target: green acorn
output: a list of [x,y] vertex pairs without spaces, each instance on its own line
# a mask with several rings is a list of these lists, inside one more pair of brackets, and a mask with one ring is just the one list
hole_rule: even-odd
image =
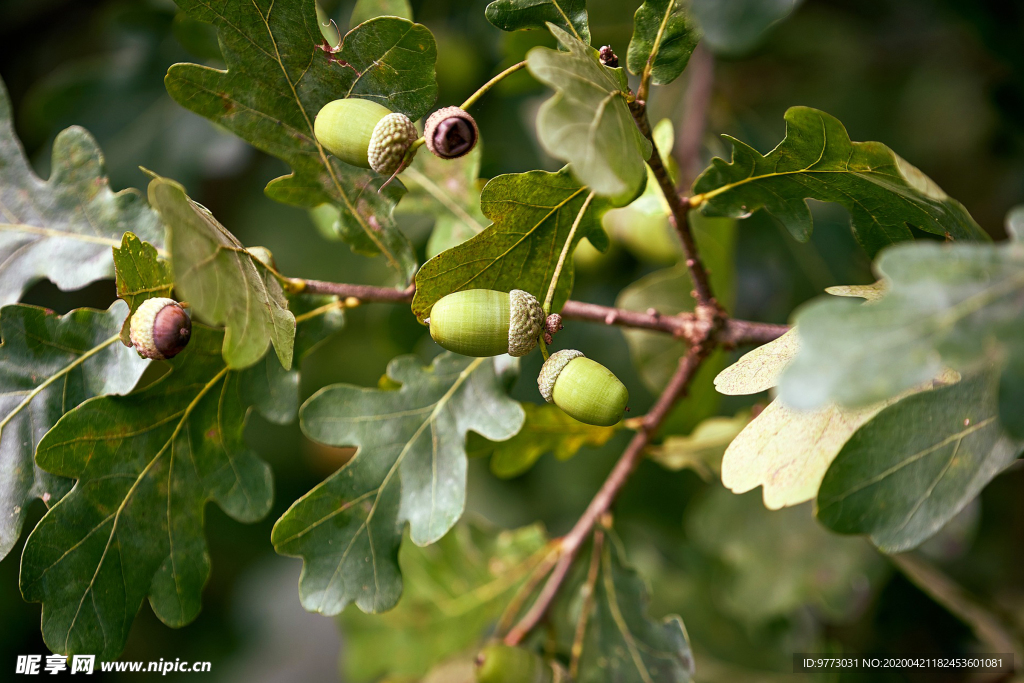
[[404,114],[392,112],[376,102],[359,98],[347,98],[329,102],[318,113],[314,123],[314,130],[317,140],[330,152],[343,161],[354,166],[369,168],[383,175],[390,176],[398,170],[410,146],[419,136],[411,120]]
[[475,147],[479,137],[479,129],[472,116],[459,107],[451,106],[436,111],[427,118],[424,129],[424,138],[427,147],[432,154],[446,160],[458,158],[467,154]]
[[432,338],[442,347],[463,355],[480,357],[493,356],[507,353],[512,356],[524,356],[535,348],[544,329],[545,318],[542,307],[534,296],[522,290],[513,290],[509,293],[482,289],[455,292],[444,297],[434,304],[427,320]]
[[478,683],[555,683],[564,679],[560,671],[545,663],[539,655],[523,648],[510,646],[499,643],[494,643],[485,647],[478,655],[476,661],[477,665],[476,676]]
[[573,418],[583,423],[600,426],[612,426],[620,421],[628,400],[628,391],[613,373],[602,365],[587,358],[578,350],[563,350],[552,354],[544,364],[538,378],[540,392],[547,402],[553,403]]
[[161,360],[172,358],[182,351],[188,343],[191,335],[191,319],[179,303],[169,298],[156,297],[144,301],[132,316],[130,326],[130,337],[133,345],[142,358]]

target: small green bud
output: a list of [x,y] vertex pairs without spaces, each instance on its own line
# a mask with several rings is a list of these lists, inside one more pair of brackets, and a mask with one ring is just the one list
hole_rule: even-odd
[[628,401],[628,391],[615,375],[602,365],[587,358],[578,350],[563,350],[552,354],[544,364],[538,378],[539,391],[548,403],[553,403],[569,415],[583,423],[600,426],[612,426],[620,421]]
[[130,326],[130,337],[133,345],[142,358],[161,360],[172,358],[182,351],[188,343],[191,335],[191,322],[189,316],[178,302],[168,298],[157,297],[146,300],[132,315]]
[[513,290],[509,293],[491,290],[478,289],[455,292],[444,297],[434,304],[427,320],[432,338],[444,348],[464,355],[480,357],[508,354],[517,357],[526,355],[535,348],[544,329],[545,316],[537,299],[524,290]]
[[329,102],[318,113],[314,123],[314,131],[317,139],[326,149],[345,163],[364,168],[371,168],[378,173],[389,176],[398,170],[410,146],[419,136],[411,120],[404,114],[392,112],[376,102],[359,98],[347,98]]

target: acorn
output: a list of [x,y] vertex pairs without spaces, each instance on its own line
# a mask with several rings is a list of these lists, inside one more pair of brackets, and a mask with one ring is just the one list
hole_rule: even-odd
[[537,654],[524,648],[510,646],[500,643],[488,644],[476,657],[476,678],[479,683],[555,683],[564,679],[560,671],[548,664]]
[[156,360],[163,360],[172,358],[182,351],[188,343],[191,335],[191,321],[187,313],[179,303],[170,298],[156,297],[144,301],[132,316],[130,326],[130,337],[133,345],[141,357]]
[[621,419],[628,400],[628,391],[615,375],[601,364],[587,358],[578,350],[562,350],[551,355],[543,365],[538,378],[540,392],[547,402],[553,403],[570,416],[583,423],[600,426],[611,426],[617,424]]
[[425,124],[424,135],[426,146],[435,156],[444,159],[453,159],[461,157],[469,153],[477,143],[479,136],[479,130],[475,121],[471,115],[459,107],[451,106],[436,111],[429,116]]
[[329,102],[318,113],[314,123],[314,132],[318,141],[330,152],[341,160],[351,165],[371,169],[383,175],[391,176],[399,169],[409,148],[419,135],[413,123],[405,114],[392,112],[385,107],[370,100],[358,98],[348,98]]
[[542,307],[534,296],[522,290],[507,292],[479,289],[454,292],[442,298],[434,304],[426,321],[429,326],[431,337],[442,347],[463,355],[480,357],[493,356],[507,353],[516,357],[525,356],[537,346],[545,325],[545,317]]

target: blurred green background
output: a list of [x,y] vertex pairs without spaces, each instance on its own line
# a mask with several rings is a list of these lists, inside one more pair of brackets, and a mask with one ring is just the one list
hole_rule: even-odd
[[[714,57],[714,85],[702,155],[729,154],[718,133],[730,133],[766,152],[784,136],[782,113],[792,104],[819,107],[843,120],[855,140],[881,140],[933,178],[997,238],[1008,208],[1024,201],[1024,3],[988,0],[807,0],[748,52]],[[689,471],[669,472],[645,462],[616,507],[618,525],[635,564],[652,583],[654,614],[680,613],[687,626],[703,681],[790,681],[793,651],[944,654],[994,651],[860,539],[832,537],[813,521],[809,506],[773,513],[762,508],[759,491],[736,497]],[[221,63],[213,29],[184,18],[168,0],[0,0],[0,72],[13,100],[17,131],[40,175],[48,174],[50,144],[59,130],[75,123],[90,130],[103,148],[113,188],[145,186],[141,165],[178,180],[246,244],[268,246],[285,274],[350,282],[387,284],[385,265],[323,238],[307,212],[272,202],[261,193],[267,181],[286,172],[285,167],[173,103],[162,87],[166,68],[177,61]],[[199,619],[179,631],[162,626],[145,604],[131,633],[124,660],[212,660],[214,671],[203,680],[242,681],[335,680],[345,639],[333,620],[302,612],[297,595],[298,560],[277,557],[269,542],[271,525],[290,503],[339,466],[345,454],[309,443],[295,427],[275,427],[254,416],[247,428],[247,440],[274,468],[277,493],[274,509],[261,524],[239,525],[209,505],[206,522],[213,568]],[[843,211],[816,205],[816,232],[809,244],[800,245],[760,214],[740,223],[735,256],[737,316],[783,323],[795,307],[832,285],[871,282],[869,263],[851,238]],[[1014,466],[921,551],[937,566],[1017,624],[1024,623],[1024,471]],[[599,449],[586,449],[566,463],[545,456],[528,474],[505,482],[492,476],[483,460],[471,462],[470,510],[508,528],[541,519],[552,533],[564,532],[587,504],[624,445],[624,434]],[[415,18],[436,33],[441,105],[455,104],[534,45],[552,42],[540,33],[504,34],[485,22],[485,0],[412,0]],[[366,306],[350,312],[346,329],[303,363],[304,396],[330,382],[374,385],[392,356],[411,352],[429,358],[437,349],[404,307]],[[483,99],[474,112],[483,132],[482,177],[558,166],[540,150],[532,133],[532,115],[548,94],[523,71]],[[39,606],[22,602],[17,589],[19,546],[0,565],[0,680],[12,675],[16,654],[47,653],[39,633]],[[574,298],[611,305],[622,287],[661,267],[633,245],[618,243],[608,255],[579,258]],[[587,349],[627,382],[634,411],[643,411],[654,398],[638,379],[620,331],[581,323],[567,326],[556,344]],[[635,2],[588,0],[595,45],[609,44],[625,56]],[[672,419],[673,430],[684,433],[707,414],[732,415],[765,396],[716,399],[705,385]],[[114,296],[113,282],[66,294],[43,282],[26,299],[62,312],[83,305],[105,307]],[[652,95],[652,117],[684,127],[686,77]],[[962,674],[856,674],[842,680],[967,681]],[[538,401],[531,384],[541,361],[536,354],[524,362],[516,398]],[[431,224],[423,217],[403,216],[403,224],[423,253]],[[323,3],[344,29],[353,3]],[[28,529],[44,511],[37,501]]]

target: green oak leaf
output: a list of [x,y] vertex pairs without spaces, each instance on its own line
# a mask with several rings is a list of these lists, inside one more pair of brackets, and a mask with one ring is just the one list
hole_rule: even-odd
[[352,167],[329,155],[314,137],[313,122],[322,106],[337,98],[363,97],[418,120],[433,106],[437,91],[434,70],[436,47],[429,29],[402,18],[382,17],[360,24],[345,36],[338,53],[323,52],[313,0],[260,0],[239,4],[228,0],[178,0],[178,5],[191,18],[217,25],[227,71],[193,64],[176,64],[169,69],[165,82],[170,95],[183,106],[219,124],[260,149],[286,162],[293,173],[270,182],[265,191],[275,200],[307,208],[329,203],[338,214],[336,233],[360,253],[382,253],[392,267],[407,279],[416,271],[415,250],[393,221],[392,211],[402,192],[399,183],[392,183],[383,194],[377,191],[386,179],[369,170]]
[[[574,179],[566,168],[557,173],[538,171],[498,176],[486,184],[480,198],[482,213],[494,223],[475,237],[436,256],[425,263],[416,276],[416,291],[412,304],[413,313],[421,320],[427,317],[434,303],[447,294],[465,289],[526,290],[543,302],[563,247],[588,195],[588,190]],[[600,226],[600,215],[609,207],[606,201],[596,199],[591,202],[578,227],[556,288],[551,312],[558,311],[569,297],[573,276],[571,252],[584,236],[599,246],[607,246],[607,238]]]
[[312,396],[301,409],[300,422],[308,437],[331,446],[357,446],[356,455],[338,471],[293,504],[274,526],[272,540],[278,553],[303,557],[304,567],[299,586],[302,603],[308,610],[334,615],[352,601],[365,612],[381,612],[396,606],[403,587],[397,558],[404,526],[409,522],[412,541],[418,545],[432,544],[444,536],[461,516],[465,502],[466,469],[465,438],[470,429],[492,440],[508,439],[520,430],[524,417],[521,407],[505,395],[503,361],[483,358],[471,359],[445,352],[425,369],[415,357],[405,356],[392,360],[387,373],[390,382],[401,384],[399,389],[382,390],[343,385],[328,386]]
[[349,24],[353,27],[377,17],[390,16],[413,20],[413,14],[408,0],[357,0],[351,16]]
[[625,553],[618,539],[610,529],[599,529],[594,536],[602,542],[592,542],[576,559],[568,581],[553,605],[551,635],[558,649],[568,655],[581,632],[577,671],[572,679],[577,683],[688,683],[694,675],[694,662],[686,631],[680,618],[674,615],[657,622],[647,615],[649,598],[646,584],[637,572],[626,564]]
[[723,456],[730,445],[749,423],[751,419],[749,411],[742,411],[733,417],[716,416],[705,419],[694,428],[691,434],[684,436],[668,436],[662,444],[648,449],[648,456],[664,468],[671,470],[692,469],[707,482],[722,476]]
[[56,503],[71,487],[71,481],[40,469],[33,460],[37,444],[62,415],[87,399],[101,394],[126,393],[134,386],[148,364],[134,352],[118,343],[118,330],[128,311],[123,302],[115,302],[107,312],[81,308],[60,317],[45,309],[24,305],[10,305],[0,309],[0,479],[0,560],[6,555],[18,540],[26,508],[33,499],[41,498],[49,505]]
[[714,52],[729,56],[740,56],[756,47],[773,26],[785,19],[798,7],[802,0],[690,0],[690,12],[699,24],[705,41]]
[[223,334],[196,324],[187,350],[169,362],[171,371],[136,395],[95,397],[64,416],[40,443],[35,457],[42,469],[80,481],[42,520],[26,541],[22,562],[21,589],[26,600],[43,603],[42,631],[49,649],[65,654],[94,653],[102,659],[116,658],[123,648],[134,616],[146,596],[159,619],[176,628],[189,622],[198,614],[202,589],[211,567],[201,530],[205,503],[214,499],[233,519],[252,522],[266,514],[272,501],[271,469],[243,444],[242,430],[249,403],[239,389],[240,376],[226,367],[220,353]]
[[572,34],[577,39],[589,46],[591,38],[585,0],[495,0],[489,3],[485,11],[486,17],[491,24],[505,31],[511,31],[535,29],[543,29],[550,23]]
[[961,204],[948,196],[928,177],[879,142],[852,142],[843,124],[824,112],[806,107],[791,107],[786,113],[787,131],[785,139],[766,156],[731,136],[724,136],[734,145],[731,163],[717,157],[695,182],[690,203],[705,215],[742,218],[762,208],[782,222],[798,241],[808,240],[812,230],[812,216],[805,199],[839,203],[849,210],[854,236],[872,258],[881,248],[912,238],[911,227],[942,236],[966,240],[988,240],[987,236]]
[[910,387],[935,377],[944,366],[968,374],[991,363],[1024,356],[1024,243],[1014,241],[997,244],[941,244],[926,242],[903,245],[885,251],[876,262],[876,269],[888,286],[886,296],[866,307],[853,301],[832,299],[811,303],[796,316],[801,338],[801,349],[782,377],[779,396],[792,407],[810,409],[830,401],[853,406],[886,399]]
[[113,254],[117,296],[128,304],[130,310],[124,321],[120,334],[121,341],[127,346],[131,346],[130,333],[130,321],[135,312],[142,303],[150,298],[163,297],[170,297],[173,289],[173,279],[169,263],[165,260],[160,259],[158,252],[151,244],[141,241],[134,233],[126,232],[123,236],[120,247],[113,247]]
[[[26,542],[21,569],[21,591],[26,600],[43,603],[42,634],[50,650],[64,654],[91,653],[108,660],[120,655],[136,612],[147,595],[157,617],[174,628],[194,620],[200,608],[201,592],[211,569],[202,532],[205,503],[213,500],[232,518],[249,523],[266,515],[272,501],[271,469],[244,444],[243,431],[251,408],[278,424],[295,418],[298,401],[298,372],[284,370],[274,355],[267,354],[259,364],[242,371],[228,369],[221,354],[223,332],[196,323],[187,349],[167,363],[169,372],[142,390],[126,396],[102,396],[88,400],[66,414],[40,441],[36,454],[37,465],[56,475],[79,479],[74,488],[44,516]],[[340,326],[340,306],[326,297],[306,298],[295,307],[302,312],[295,354],[299,359]],[[116,340],[116,325],[107,333]]]
[[700,34],[681,0],[646,0],[634,14],[634,32],[628,48],[627,63],[630,72],[639,75],[650,69],[653,84],[667,84],[676,79],[684,70],[700,38]]
[[431,154],[418,154],[412,163],[401,175],[409,191],[398,207],[398,211],[431,215],[435,218],[435,224],[427,245],[427,257],[431,258],[444,251],[464,242],[485,230],[489,223],[480,208],[479,172],[483,146],[477,144],[469,154],[455,160],[443,160]]
[[239,369],[253,365],[262,358],[271,342],[284,368],[291,369],[296,318],[290,311],[281,285],[274,273],[247,252],[240,242],[217,221],[208,210],[190,199],[180,184],[157,176],[149,185],[149,202],[158,210],[168,227],[168,248],[171,254],[176,289],[198,317],[212,324],[225,326],[223,355],[230,368]]
[[911,396],[884,410],[851,437],[827,470],[817,496],[818,519],[836,532],[869,534],[873,542],[886,552],[894,553],[913,548],[938,531],[980,492],[987,483],[1015,460],[1024,448],[1024,440],[1012,439],[999,423],[996,387],[998,376],[988,372],[947,387]]
[[522,403],[526,418],[522,429],[514,436],[506,441],[492,442],[479,437],[475,440],[471,434],[472,455],[478,457],[491,455],[491,471],[497,476],[503,478],[515,477],[529,470],[542,455],[552,452],[558,460],[569,460],[584,446],[601,447],[616,433],[616,428],[588,425],[574,419],[552,404]]
[[653,147],[636,126],[628,105],[629,89],[624,69],[606,67],[600,63],[597,52],[587,44],[556,26],[549,24],[551,31],[567,51],[558,51],[544,47],[534,47],[527,55],[528,67],[533,76],[556,91],[555,95],[541,106],[537,118],[537,132],[543,148],[554,157],[568,162],[575,176],[599,195],[611,197],[620,205],[628,203],[643,191],[647,175],[645,162]]
[[4,84],[0,80],[0,276],[0,305],[17,302],[25,291],[38,280],[48,279],[63,290],[75,290],[114,274],[110,248],[120,246],[122,234],[130,229],[155,245],[161,246],[163,231],[158,217],[134,189],[113,193],[104,172],[102,154],[92,136],[81,127],[71,127],[58,134],[54,142],[50,178],[44,181],[35,175],[15,134],[10,101]]
[[846,538],[830,533],[816,523],[810,504],[767,513],[756,494],[738,496],[715,486],[695,502],[691,513],[687,515],[687,533],[698,548],[724,565],[716,571],[714,582],[722,593],[718,607],[748,623],[763,624],[774,618],[786,617],[806,606],[812,606],[832,620],[843,621],[855,613],[863,599],[863,589],[857,588],[884,570],[878,554],[859,539]]
[[381,676],[421,678],[437,664],[480,645],[528,575],[540,562],[547,551],[547,538],[541,525],[534,525],[509,531],[499,531],[479,523],[463,520],[435,544],[425,547],[404,541],[398,556],[403,576],[408,578],[407,586],[396,608],[382,615],[367,615],[357,610],[347,609],[339,618],[345,634],[346,652],[344,667],[346,681],[378,680]]
[[[616,302],[617,307],[643,312],[653,307],[664,316],[694,310],[695,303],[690,293],[693,288],[685,264],[680,263],[672,267],[656,271],[631,284],[621,292]],[[709,268],[712,286],[719,301],[729,308],[735,296],[735,271],[733,256],[736,237],[736,222],[731,219],[709,219],[691,211],[691,225],[705,265]],[[669,335],[633,329],[623,329],[634,362],[644,383],[654,391],[660,391],[672,375],[687,347]],[[711,409],[704,417],[714,414],[713,402],[718,400],[711,390],[707,400],[693,401],[693,395],[683,403],[695,403]],[[713,356],[705,365],[704,372],[713,367],[716,374],[724,366],[725,356]]]

